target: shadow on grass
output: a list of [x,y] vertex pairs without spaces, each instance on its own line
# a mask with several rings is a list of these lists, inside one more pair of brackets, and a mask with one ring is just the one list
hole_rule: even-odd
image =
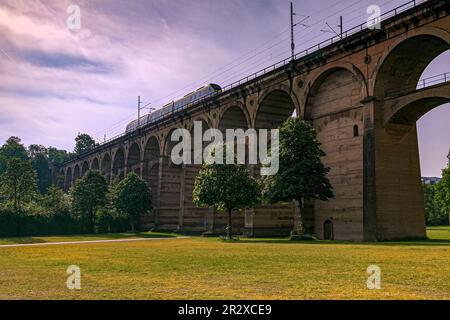
[[427,234],[428,238],[422,239],[408,239],[373,242],[364,242],[340,241],[318,240],[291,240],[287,237],[271,238],[242,238],[228,243],[255,244],[287,244],[310,245],[349,245],[356,246],[354,245],[365,246],[445,246],[450,245],[450,226],[436,226],[427,228]]
[[282,239],[244,239],[240,238],[242,239],[229,242],[227,243],[246,244],[285,244],[308,245],[346,245],[375,246],[435,246],[450,245],[450,240],[445,240],[433,239],[423,240],[407,241],[409,240],[401,241],[391,241],[369,242],[362,242],[340,241],[314,240],[316,241],[292,241],[286,238]]

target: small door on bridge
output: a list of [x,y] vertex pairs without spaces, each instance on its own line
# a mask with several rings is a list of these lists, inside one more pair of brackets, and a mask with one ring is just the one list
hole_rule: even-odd
[[324,236],[324,240],[334,240],[334,230],[333,223],[331,220],[327,219],[324,223],[323,228]]

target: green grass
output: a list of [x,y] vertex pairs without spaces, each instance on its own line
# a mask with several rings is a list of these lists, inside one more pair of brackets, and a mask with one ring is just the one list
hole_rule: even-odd
[[[234,242],[226,242],[212,238],[193,237],[186,239],[171,239],[135,242],[0,248],[0,299],[450,299],[450,227],[436,227],[428,229],[429,241],[374,243],[337,243],[324,241],[296,243],[283,239],[244,239]],[[82,274],[82,290],[72,291],[66,288],[66,268],[73,264],[80,266]],[[366,268],[372,264],[378,265],[382,272],[382,290],[368,290]],[[69,237],[61,237],[65,242]],[[89,239],[95,236],[84,236]]]

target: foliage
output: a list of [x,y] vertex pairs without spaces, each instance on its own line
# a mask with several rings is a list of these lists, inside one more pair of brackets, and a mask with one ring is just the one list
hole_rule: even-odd
[[[280,129],[279,164],[279,170],[277,174],[272,176],[263,177],[263,194],[265,199],[271,203],[286,202],[294,200],[299,202],[300,212],[305,200],[316,199],[325,201],[334,196],[331,185],[327,177],[329,170],[322,163],[320,158],[326,155],[321,149],[314,129],[307,123],[297,118],[288,118]],[[300,218],[300,224],[298,232],[303,233],[303,228],[304,224],[302,215]]]
[[15,158],[23,160],[28,160],[28,156],[25,147],[21,143],[21,139],[17,137],[10,137],[2,147],[0,147],[0,174],[4,173],[6,170],[8,159]]
[[44,153],[36,153],[32,155],[31,160],[32,166],[36,172],[37,176],[37,185],[38,189],[41,194],[45,194],[52,183],[52,179],[50,165],[48,160]]
[[[261,190],[259,184],[250,174],[247,168],[243,165],[231,164],[212,164],[204,163],[195,179],[193,193],[193,202],[200,207],[213,207],[217,209],[228,213],[227,239],[231,239],[232,229],[231,215],[234,210],[239,210],[254,206],[260,203],[261,195]],[[226,157],[226,149],[224,146],[224,157]]]
[[449,166],[442,171],[442,179],[439,183],[435,185],[435,197],[434,199],[436,203],[440,210],[441,215],[441,221],[449,224],[450,208],[450,166]]
[[74,212],[81,220],[83,225],[88,232],[95,232],[96,215],[96,211],[107,204],[107,199],[108,185],[105,179],[99,171],[93,171],[89,170],[85,176],[77,180],[71,191],[71,193],[73,200],[73,208]]
[[76,144],[75,147],[74,151],[76,155],[79,155],[84,153],[96,147],[97,145],[95,141],[90,135],[86,134],[78,134],[78,135],[75,139]]
[[6,170],[0,177],[0,194],[5,198],[7,202],[11,203],[16,214],[20,213],[22,208],[23,204],[31,200],[36,191],[36,174],[29,161],[18,158],[9,158],[6,165]]
[[428,184],[423,184],[422,187],[423,187],[424,197],[425,211],[426,225],[429,226],[443,225],[448,223],[448,217],[440,208],[439,204],[436,199],[436,185]]
[[71,157],[71,154],[69,153],[65,150],[60,150],[56,148],[50,146],[47,150],[47,156],[50,162],[53,166],[58,167],[60,166]]
[[121,181],[117,185],[115,190],[116,192],[114,202],[115,207],[121,212],[129,218],[130,224],[133,232],[136,224],[138,223],[141,216],[153,209],[152,196],[150,189],[145,182],[141,179],[133,172],[131,172]]

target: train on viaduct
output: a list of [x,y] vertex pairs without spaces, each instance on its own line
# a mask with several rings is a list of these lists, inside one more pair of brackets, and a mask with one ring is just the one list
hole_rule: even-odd
[[[154,195],[155,209],[141,220],[142,227],[197,232],[222,230],[226,222],[225,215],[212,209],[196,207],[192,201],[193,180],[199,169],[199,165],[173,165],[169,156],[174,143],[170,141],[171,132],[178,128],[192,129],[194,121],[201,121],[204,129],[250,128],[267,129],[277,128],[289,117],[296,116],[307,121],[316,129],[321,146],[326,154],[321,161],[330,169],[329,178],[336,196],[329,201],[311,201],[304,209],[308,227],[320,238],[356,241],[375,241],[425,237],[424,199],[422,193],[416,124],[417,120],[430,110],[450,101],[450,72],[427,79],[422,78],[423,72],[436,57],[450,49],[450,1],[431,0],[426,2],[412,1],[384,15],[380,28],[372,30],[362,25],[345,32],[342,38],[336,37],[265,69],[227,87],[216,94],[171,113],[150,124],[125,133],[67,162],[58,171],[63,177],[66,190],[90,169],[100,170],[109,181],[121,178],[130,171],[134,171],[148,183]],[[265,205],[236,213],[233,222],[241,232],[249,236],[283,235],[290,232],[298,208],[292,203]]]

